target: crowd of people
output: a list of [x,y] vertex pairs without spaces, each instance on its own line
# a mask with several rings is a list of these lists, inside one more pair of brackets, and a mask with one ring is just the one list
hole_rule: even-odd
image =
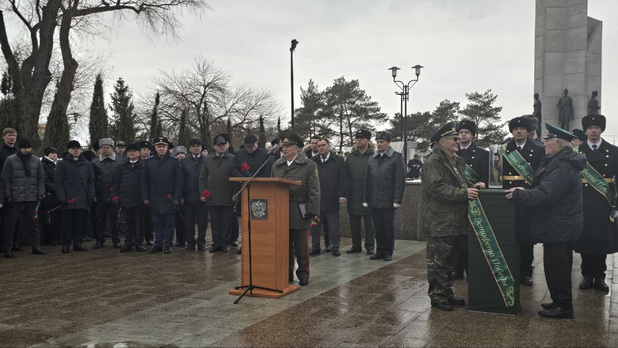
[[[47,147],[41,159],[32,154],[32,144],[10,128],[2,130],[0,193],[4,257],[9,258],[22,249],[17,243],[18,231],[28,231],[33,254],[45,255],[39,244],[39,225],[43,230],[45,244],[61,245],[61,253],[89,251],[81,243],[88,239],[85,232],[92,229],[95,242],[93,249],[103,248],[108,241],[121,252],[139,251],[170,254],[174,245],[189,251],[229,252],[231,246],[238,247],[240,203],[236,197],[240,185],[230,181],[230,177],[253,176],[285,178],[300,181],[301,186],[290,186],[289,201],[290,257],[289,280],[293,283],[295,275],[302,286],[309,284],[309,257],[322,253],[322,235],[324,239],[324,251],[335,257],[341,256],[340,209],[345,202],[349,216],[352,245],[345,253],[351,254],[365,251],[371,260],[392,261],[395,244],[395,212],[402,205],[406,177],[421,177],[423,209],[421,227],[427,236],[428,293],[432,307],[447,311],[466,302],[452,292],[453,282],[468,273],[467,240],[471,230],[467,215],[469,202],[478,198],[480,191],[499,178],[505,191],[505,199],[516,201],[516,229],[519,242],[520,284],[532,287],[534,244],[543,242],[545,274],[553,303],[543,303],[542,317],[573,318],[571,271],[574,251],[581,254],[583,279],[578,288],[610,291],[605,281],[606,255],[618,251],[615,177],[618,171],[618,148],[601,139],[606,123],[605,116],[593,114],[582,118],[582,130],[569,131],[546,124],[548,132],[544,143],[537,139],[535,118],[526,115],[509,120],[510,139],[503,144],[498,154],[501,165],[496,167],[494,156],[474,143],[478,125],[469,120],[447,123],[433,135],[431,152],[424,165],[416,158],[406,166],[402,155],[390,146],[391,134],[383,130],[374,134],[364,128],[356,131],[354,147],[345,158],[333,152],[329,138],[313,136],[307,145],[293,131],[285,131],[263,149],[255,135],[247,135],[239,151],[230,150],[229,134],[215,135],[210,154],[200,139],[191,139],[187,146],[175,146],[164,136],[127,145],[109,138],[99,139],[95,155],[73,139],[62,151]],[[206,246],[206,230],[210,222],[213,244]]]

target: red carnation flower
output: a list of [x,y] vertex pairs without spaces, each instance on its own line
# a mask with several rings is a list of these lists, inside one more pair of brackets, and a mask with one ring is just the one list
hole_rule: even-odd
[[77,202],[77,199],[74,197],[70,199],[69,202],[69,203],[73,204]]
[[116,196],[112,197],[112,200],[115,202],[119,201],[119,196]]
[[210,191],[206,189],[205,188],[202,192],[202,197],[205,197],[203,198],[208,199],[211,195]]
[[246,171],[250,170],[251,169],[249,165],[246,163],[242,163],[241,166],[241,170]]
[[172,198],[172,194],[167,194],[167,198],[171,198],[170,199]]

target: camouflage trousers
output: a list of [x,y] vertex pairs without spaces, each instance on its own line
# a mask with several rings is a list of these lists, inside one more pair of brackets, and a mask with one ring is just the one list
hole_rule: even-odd
[[452,278],[453,271],[459,257],[465,236],[460,235],[458,236],[430,237],[427,241],[426,253],[427,265],[427,274],[429,286],[428,295],[433,300],[446,300],[453,297],[452,286],[454,282]]

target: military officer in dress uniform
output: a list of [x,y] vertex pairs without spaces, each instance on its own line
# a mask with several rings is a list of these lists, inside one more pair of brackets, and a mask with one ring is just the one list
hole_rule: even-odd
[[[456,130],[458,134],[459,141],[457,155],[463,157],[466,163],[465,168],[465,175],[471,183],[483,182],[487,188],[489,184],[489,166],[490,152],[478,147],[473,141],[477,130],[477,126],[475,122],[471,120],[462,120],[457,125]],[[454,279],[463,279],[464,269],[467,271],[467,239],[463,237],[460,247],[460,255],[453,274]]]
[[588,139],[579,146],[578,151],[586,156],[589,165],[582,172],[584,212],[584,226],[582,235],[574,244],[574,250],[581,254],[581,266],[583,279],[579,286],[580,289],[589,289],[593,287],[605,292],[609,291],[609,286],[605,283],[606,255],[618,251],[618,231],[615,219],[617,215],[615,207],[616,187],[614,180],[618,173],[618,147],[614,146],[603,140],[601,136],[605,129],[607,119],[602,115],[587,115],[582,120],[582,126]]
[[[502,174],[502,185],[504,189],[509,189],[515,187],[522,187],[530,189],[536,171],[539,167],[545,152],[543,148],[535,144],[528,139],[528,135],[531,130],[531,124],[530,119],[526,116],[521,116],[509,120],[509,130],[512,135],[512,139],[503,145],[501,152],[503,157]],[[516,212],[518,224],[517,228],[520,241],[520,283],[527,286],[532,286],[532,272],[533,268],[532,264],[534,259],[533,250],[534,245],[531,241],[525,222],[526,220],[518,206]]]

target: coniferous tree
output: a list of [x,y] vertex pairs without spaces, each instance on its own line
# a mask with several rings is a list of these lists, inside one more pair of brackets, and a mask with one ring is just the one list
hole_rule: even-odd
[[264,120],[263,116],[260,116],[259,119],[258,141],[258,146],[264,148],[266,140],[266,133],[264,124]]
[[281,117],[278,117],[277,126],[277,133],[280,134],[281,132]]
[[109,127],[107,111],[105,107],[102,74],[97,74],[94,89],[93,97],[90,109],[89,129],[90,137],[90,145],[97,143],[101,139],[109,136]]
[[19,105],[14,96],[14,86],[10,75],[5,71],[2,77],[0,88],[3,98],[0,102],[0,130],[8,127],[15,128],[20,135],[20,125],[21,123],[18,116],[19,114]]
[[[54,102],[47,120],[45,133],[42,144],[43,144],[43,148],[50,147],[54,147],[61,150],[70,140],[70,129],[67,116],[63,108],[58,105],[58,103]],[[56,96],[53,100],[57,100]]]
[[153,139],[158,136],[160,132],[161,131],[156,128],[159,124],[158,115],[158,109],[160,101],[160,95],[158,91],[155,98],[155,104],[151,115],[150,124],[150,138]]
[[187,146],[188,143],[190,139],[189,138],[188,128],[187,123],[187,111],[186,109],[182,111],[182,112],[179,125],[178,144],[178,145],[182,145]]
[[229,141],[231,147],[232,139],[232,125],[231,120],[232,119],[228,118],[226,127],[226,131],[229,136]]
[[482,147],[486,147],[492,144],[501,144],[508,133],[502,129],[506,122],[501,122],[501,118],[500,114],[502,107],[493,106],[497,99],[497,95],[494,95],[489,89],[482,93],[475,92],[465,94],[468,99],[468,104],[461,110],[461,114],[466,118],[475,121],[477,125],[476,144]]
[[113,112],[113,121],[111,136],[116,141],[124,140],[127,144],[134,143],[136,131],[135,126],[136,116],[134,112],[134,106],[132,100],[132,93],[129,87],[122,78],[119,78],[114,87],[114,91],[111,95],[112,102],[110,108]]

